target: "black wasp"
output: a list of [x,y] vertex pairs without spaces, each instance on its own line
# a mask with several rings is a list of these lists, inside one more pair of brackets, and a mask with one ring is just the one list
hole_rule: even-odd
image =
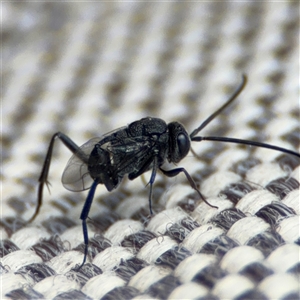
[[152,215],[151,201],[153,184],[158,170],[168,177],[174,177],[180,173],[184,173],[193,189],[197,191],[201,199],[211,206],[217,208],[208,203],[198,189],[192,178],[185,169],[180,167],[170,170],[164,170],[162,166],[166,160],[172,163],[178,163],[187,155],[191,147],[191,141],[198,142],[205,140],[212,141],[217,141],[249,145],[271,149],[293,155],[300,158],[300,154],[293,151],[272,145],[258,142],[224,137],[203,137],[195,136],[229,105],[236,99],[245,86],[247,79],[244,74],[242,82],[227,102],[209,117],[189,135],[183,126],[177,122],[167,123],[161,119],[149,117],[136,121],[126,126],[108,133],[100,137],[91,139],[80,147],[73,142],[69,137],[60,132],[55,133],[50,142],[39,180],[38,195],[38,204],[30,222],[36,217],[42,204],[43,189],[44,184],[49,185],[47,180],[55,139],[59,138],[63,143],[73,154],[66,167],[62,176],[62,182],[65,188],[72,191],[80,191],[90,189],[82,210],[80,218],[82,222],[85,250],[83,261],[78,270],[84,265],[88,251],[88,234],[86,222],[94,196],[95,191],[98,184],[104,184],[107,190],[111,191],[117,187],[126,174],[131,181],[148,171],[152,171],[149,183],[149,207]]

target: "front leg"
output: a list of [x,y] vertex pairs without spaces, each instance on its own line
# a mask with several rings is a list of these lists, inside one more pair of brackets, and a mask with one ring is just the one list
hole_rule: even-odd
[[217,208],[218,210],[218,207],[210,204],[201,193],[197,187],[194,181],[187,171],[183,168],[181,167],[179,168],[178,168],[170,170],[164,170],[161,168],[159,168],[162,173],[168,177],[174,177],[178,175],[179,173],[183,172],[188,180],[190,184],[191,187],[195,190],[196,190],[202,200],[208,205],[214,208]]

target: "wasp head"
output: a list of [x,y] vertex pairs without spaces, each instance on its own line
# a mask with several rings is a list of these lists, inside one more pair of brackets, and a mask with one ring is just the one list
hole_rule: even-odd
[[190,140],[189,136],[184,127],[180,123],[176,122],[172,122],[168,124],[169,136],[169,144],[168,161],[170,162],[177,163],[183,159],[188,153],[190,149]]

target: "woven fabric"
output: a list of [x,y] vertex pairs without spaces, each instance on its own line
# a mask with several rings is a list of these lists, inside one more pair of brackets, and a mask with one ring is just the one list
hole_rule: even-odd
[[[102,184],[98,186],[88,220],[89,244],[89,259],[78,273],[73,268],[83,260],[83,236],[80,215],[88,191],[74,193],[65,189],[59,180],[72,153],[56,139],[49,176],[51,195],[45,187],[42,208],[33,223],[26,223],[34,213],[37,201],[37,183],[50,139],[55,132],[63,132],[79,145],[87,141],[147,116],[159,117],[167,122],[176,121],[183,123],[189,134],[225,102],[241,82],[243,73],[248,75],[248,83],[239,98],[199,134],[203,136],[225,136],[265,142],[299,152],[299,3],[290,1],[274,2],[265,1],[227,2],[64,2],[23,2],[2,3],[2,129],[1,266],[1,299],[287,299],[299,299],[299,267],[300,263],[299,204],[300,158],[270,150],[208,141],[192,143],[193,152],[178,164],[189,172],[208,201],[219,209],[210,207],[200,199],[183,174],[169,178],[158,172],[153,189],[153,216],[149,214],[148,200],[150,172],[132,181],[125,179],[116,190],[108,192]],[[175,168],[168,164],[165,169]]]

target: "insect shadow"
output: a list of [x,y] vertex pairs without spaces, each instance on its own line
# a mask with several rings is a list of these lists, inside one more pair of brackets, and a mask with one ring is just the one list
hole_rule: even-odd
[[104,184],[107,190],[111,191],[119,185],[125,175],[132,181],[147,171],[152,170],[149,182],[149,208],[152,215],[152,189],[158,169],[167,177],[174,177],[181,173],[185,175],[190,185],[198,194],[201,199],[211,207],[219,208],[208,203],[187,171],[181,167],[165,171],[162,166],[166,160],[171,163],[178,163],[189,153],[191,146],[191,141],[198,142],[206,140],[249,145],[271,149],[299,157],[299,153],[273,145],[253,141],[224,137],[214,137],[210,136],[204,137],[196,135],[236,99],[246,85],[247,77],[243,75],[241,83],[228,101],[210,116],[197,128],[189,135],[183,126],[177,122],[167,123],[160,118],[147,117],[115,130],[100,137],[94,138],[79,147],[67,136],[60,132],[55,133],[51,139],[39,179],[38,194],[38,201],[35,212],[28,222],[32,222],[38,214],[42,204],[44,184],[49,188],[48,176],[54,143],[58,137],[73,154],[62,175],[63,186],[70,191],[81,191],[89,189],[80,217],[82,224],[85,248],[83,262],[77,269],[78,270],[83,266],[86,260],[88,251],[88,239],[87,220],[97,185]]

